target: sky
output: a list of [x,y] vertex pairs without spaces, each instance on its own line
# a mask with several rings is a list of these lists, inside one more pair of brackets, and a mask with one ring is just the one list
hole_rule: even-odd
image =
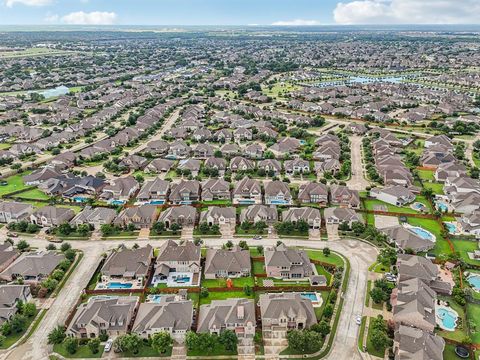
[[295,0],[0,0],[0,25],[260,25],[305,26],[320,25],[433,24],[480,24],[480,0]]

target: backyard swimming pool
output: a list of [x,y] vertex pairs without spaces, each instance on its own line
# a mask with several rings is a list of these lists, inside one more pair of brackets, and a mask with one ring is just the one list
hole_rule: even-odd
[[323,298],[322,297],[319,293],[313,292],[303,292],[305,293],[300,293],[300,296],[303,298],[311,301],[313,307],[319,307],[321,306],[323,302]]
[[432,241],[435,241],[435,236],[430,232],[420,227],[410,227],[411,232],[412,231],[419,236],[424,239]]
[[130,283],[111,282],[110,282],[107,286],[108,289],[128,289],[132,288],[133,285]]
[[457,227],[454,223],[446,222],[445,221],[445,226],[450,234],[454,234],[457,233]]
[[454,331],[457,325],[458,314],[452,309],[445,307],[440,307],[436,309],[437,323],[442,329],[449,331]]
[[467,279],[469,283],[474,289],[476,292],[480,292],[480,274],[471,274]]
[[153,200],[149,202],[149,204],[156,205],[162,205],[166,202],[163,200]]
[[121,205],[125,204],[125,201],[121,200],[115,200],[111,201],[111,204],[114,205]]
[[426,206],[422,203],[418,202],[416,202],[411,205],[411,208],[417,211],[423,211],[427,210]]
[[436,203],[437,209],[441,211],[442,212],[446,212],[448,211],[448,207],[447,204],[443,203],[444,202],[437,201]]

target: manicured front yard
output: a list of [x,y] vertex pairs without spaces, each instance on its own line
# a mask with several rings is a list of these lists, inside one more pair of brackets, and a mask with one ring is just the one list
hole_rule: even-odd
[[92,353],[87,345],[79,345],[77,350],[74,354],[70,354],[65,348],[64,344],[63,343],[61,344],[57,344],[53,346],[53,351],[66,358],[101,358],[103,353],[104,347],[105,346],[100,346],[100,351],[96,354]]
[[1,346],[0,345],[0,349],[6,349],[13,345],[14,344],[24,336],[28,329],[38,316],[42,316],[43,315],[39,315],[39,311],[38,309],[36,315],[31,317],[27,317],[27,321],[26,323],[25,330],[19,333],[13,332],[10,335],[6,336],[5,340]]
[[[372,327],[370,326],[369,325],[368,331],[366,344],[367,350],[367,352],[373,356],[381,357],[383,360],[385,352],[385,348],[383,349],[375,349],[371,342],[372,331]],[[374,318],[370,318],[370,324],[373,319]]]
[[159,354],[158,351],[149,346],[142,344],[139,349],[138,353],[135,354],[130,352],[123,352],[120,357],[129,358],[134,357],[132,358],[149,357],[156,357],[154,358],[161,357],[170,357],[171,355],[172,349],[170,348],[167,352],[163,354]]
[[231,351],[226,350],[223,345],[217,342],[214,347],[214,348],[208,351],[192,350],[188,350],[187,353],[188,356],[215,356],[230,355],[234,356],[238,354],[236,349]]

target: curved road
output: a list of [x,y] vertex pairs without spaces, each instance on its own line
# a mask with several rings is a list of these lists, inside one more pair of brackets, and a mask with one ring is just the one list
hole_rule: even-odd
[[[351,266],[349,282],[346,293],[342,295],[345,299],[335,340],[330,354],[325,359],[339,360],[361,359],[357,348],[357,338],[359,326],[354,323],[355,315],[362,313],[366,288],[368,267],[375,261],[377,254],[376,248],[358,240],[340,240],[331,242],[287,239],[281,239],[286,245],[317,249],[327,247],[345,256],[350,262]],[[38,327],[26,343],[10,351],[0,353],[0,359],[17,360],[46,360],[51,349],[47,342],[47,335],[55,326],[64,322],[81,294],[82,289],[86,287],[97,266],[101,256],[104,252],[121,244],[120,240],[100,241],[71,241],[73,247],[84,251],[84,256],[58,296],[53,300],[48,311]],[[206,245],[215,247],[219,247],[228,240],[238,243],[238,239],[206,239]],[[262,245],[271,246],[276,244],[276,239],[265,239],[261,241],[255,240],[246,240],[252,246]],[[30,245],[44,249],[48,242],[40,239],[27,239]],[[163,240],[139,240],[135,242],[141,246],[149,243],[154,247]],[[125,242],[133,243],[132,239]]]

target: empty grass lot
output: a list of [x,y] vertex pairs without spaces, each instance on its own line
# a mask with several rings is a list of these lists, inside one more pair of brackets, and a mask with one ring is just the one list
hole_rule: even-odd
[[208,297],[200,297],[200,302],[199,300],[200,305],[207,304],[211,303],[214,300],[223,300],[231,298],[249,298],[253,299],[254,297],[253,291],[250,296],[246,296],[245,292],[241,291],[228,291],[216,292],[210,291]]
[[24,184],[22,177],[28,174],[30,172],[27,172],[15,175],[14,175],[4,179],[7,183],[7,185],[1,186],[0,187],[0,196],[13,192],[24,189],[28,188],[29,187]]
[[338,255],[332,252],[331,252],[329,256],[324,255],[322,251],[312,250],[307,250],[307,254],[311,260],[315,260],[319,261],[339,267],[340,266],[344,266],[343,259]]
[[[222,288],[227,286],[226,281],[226,279],[220,278],[218,279],[203,279],[201,285],[202,287],[213,288]],[[234,288],[235,287],[244,287],[245,285],[254,286],[254,281],[253,277],[249,276],[247,277],[236,278],[232,279]]]

